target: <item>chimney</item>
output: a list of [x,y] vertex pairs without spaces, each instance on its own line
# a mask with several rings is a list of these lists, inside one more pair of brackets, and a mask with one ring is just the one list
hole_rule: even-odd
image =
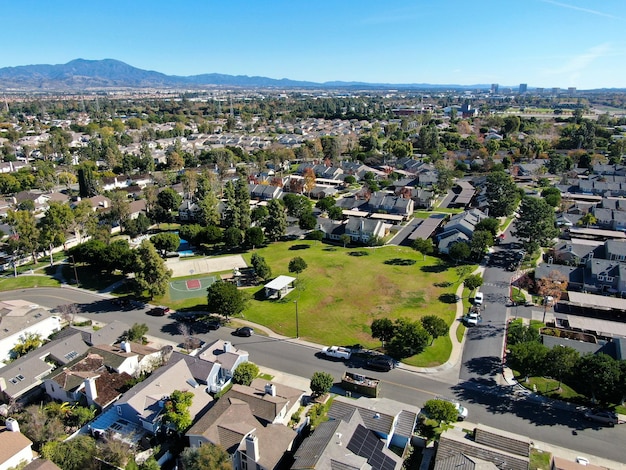
[[126,341],[122,341],[120,345],[123,352],[124,351],[126,353],[130,353],[131,351],[131,347],[130,342]]
[[223,350],[225,353],[232,352],[232,343],[229,341],[224,341]]
[[270,383],[265,385],[265,393],[271,396],[275,397],[276,395],[276,386],[273,384]]
[[96,385],[95,383],[96,377],[92,377],[84,380],[85,392],[87,397],[87,401],[89,405],[94,404],[96,399],[98,395]]
[[17,421],[16,420],[12,418],[8,418],[7,420],[6,418],[6,427],[9,431],[19,433],[20,431],[19,425]]
[[259,457],[259,452],[258,439],[254,434],[250,434],[245,438],[246,444],[246,454],[248,462],[251,460],[258,463]]

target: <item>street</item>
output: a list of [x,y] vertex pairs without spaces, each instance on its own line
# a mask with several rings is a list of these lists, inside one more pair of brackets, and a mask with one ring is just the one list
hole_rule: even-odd
[[[532,398],[513,395],[508,387],[498,385],[496,380],[501,368],[500,358],[506,309],[505,305],[506,289],[501,280],[504,272],[498,268],[486,270],[485,307],[483,322],[469,332],[459,379],[449,375],[421,374],[403,369],[396,369],[386,373],[363,371],[382,380],[382,396],[421,407],[426,400],[440,395],[455,397],[469,409],[469,422],[481,423],[559,446],[574,449],[584,455],[594,455],[626,463],[626,455],[623,451],[623,444],[626,440],[626,426],[617,426],[611,429],[597,426],[584,421],[580,415],[564,409],[551,402],[544,403]],[[183,339],[173,318],[146,315],[147,307],[121,311],[109,300],[99,295],[71,288],[35,288],[2,293],[4,299],[22,299],[51,308],[70,303],[82,304],[82,316],[107,323],[117,320],[128,324],[145,323],[149,328],[149,335],[179,343]],[[231,328],[223,327],[218,330],[195,335],[205,341],[212,341],[218,338],[229,339],[236,347],[249,351],[251,361],[263,366],[301,377],[311,377],[314,372],[323,370],[332,374],[338,383],[349,364],[316,358],[317,349],[292,340],[281,340],[259,335],[243,338],[233,336]]]

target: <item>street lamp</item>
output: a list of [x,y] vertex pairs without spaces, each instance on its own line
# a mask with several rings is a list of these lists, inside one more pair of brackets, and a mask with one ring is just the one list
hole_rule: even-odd
[[299,338],[299,326],[298,307],[298,300],[296,300],[294,301],[295,305],[296,323],[296,339]]
[[79,279],[77,274],[77,270],[75,260],[73,255],[69,256],[71,257],[74,271],[76,283],[76,286],[79,287]]

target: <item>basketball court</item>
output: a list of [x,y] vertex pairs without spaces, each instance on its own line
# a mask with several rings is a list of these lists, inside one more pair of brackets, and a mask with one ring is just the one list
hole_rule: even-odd
[[172,300],[181,300],[189,298],[203,297],[206,296],[206,289],[217,280],[217,276],[210,276],[195,279],[183,280],[174,280],[170,282],[170,296]]

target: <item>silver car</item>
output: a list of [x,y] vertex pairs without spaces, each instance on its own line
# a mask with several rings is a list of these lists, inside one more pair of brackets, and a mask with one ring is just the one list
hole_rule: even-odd
[[612,427],[619,422],[618,417],[616,413],[612,411],[608,410],[588,410],[584,415],[585,419],[607,425]]

